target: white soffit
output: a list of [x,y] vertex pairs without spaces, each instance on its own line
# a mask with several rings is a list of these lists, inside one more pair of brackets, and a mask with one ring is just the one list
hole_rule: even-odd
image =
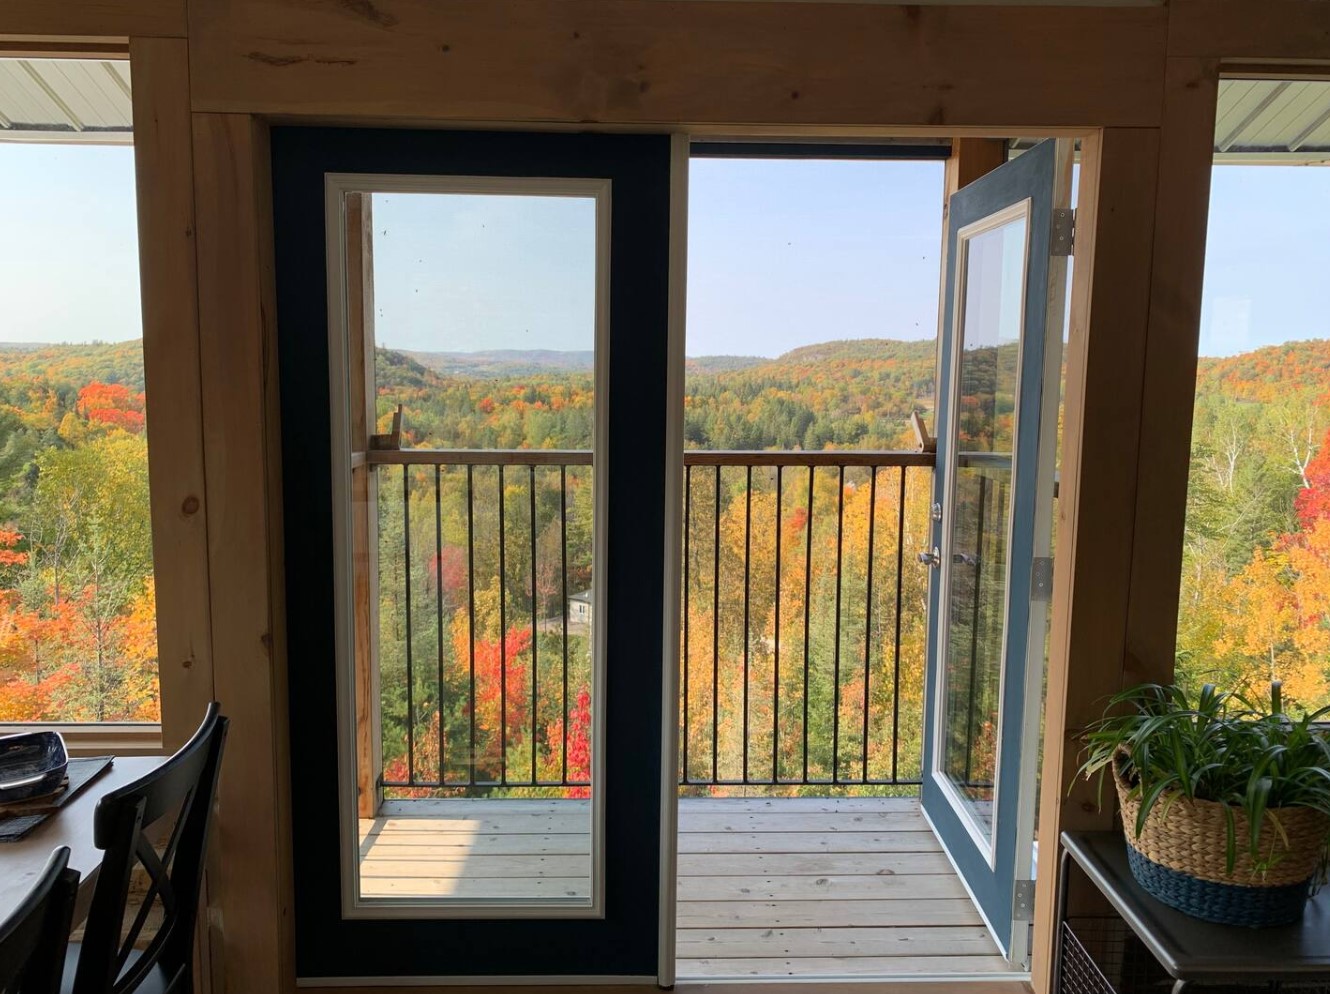
[[1330,81],[1255,79],[1224,79],[1220,81],[1216,118],[1215,157],[1217,162],[1269,162],[1330,164]]
[[129,61],[123,60],[34,59],[0,58],[0,141],[59,142],[88,142],[104,144],[132,144],[132,115]]

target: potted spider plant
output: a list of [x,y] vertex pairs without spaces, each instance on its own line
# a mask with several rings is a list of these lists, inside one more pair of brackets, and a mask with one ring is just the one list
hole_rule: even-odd
[[1141,886],[1159,900],[1197,918],[1221,923],[1260,926],[1290,923],[1301,916],[1313,885],[1324,875],[1330,832],[1330,740],[1318,722],[1330,712],[1330,707],[1296,717],[1284,713],[1279,683],[1272,684],[1269,706],[1257,706],[1239,694],[1204,686],[1194,699],[1178,686],[1142,685],[1113,696],[1104,715],[1084,733],[1084,760],[1079,773],[1100,779],[1112,776],[1120,803],[1131,870]]

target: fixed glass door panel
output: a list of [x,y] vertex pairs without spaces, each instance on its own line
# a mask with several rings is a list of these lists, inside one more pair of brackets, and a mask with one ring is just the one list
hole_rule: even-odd
[[1044,646],[1042,605],[1031,597],[1036,564],[1048,556],[1065,260],[1052,254],[1056,208],[1066,207],[1070,177],[1070,150],[1050,140],[954,194],[950,204],[934,503],[931,606],[934,623],[929,640],[923,807],[1001,947],[1020,966],[1028,955],[1028,911],[1017,905],[1017,884],[1031,875],[1037,766],[1039,701]]
[[355,798],[344,798],[344,818],[356,809],[355,848],[344,844],[345,913],[471,916],[478,911],[596,915],[603,892],[603,770],[597,718],[603,698],[604,542],[605,461],[594,458],[604,430],[610,199],[609,181],[585,178],[439,177],[339,174],[326,177],[335,504],[350,512],[339,529],[341,749],[355,767]]
[[667,432],[666,380],[671,160],[669,137],[516,134],[276,128],[272,137],[280,377],[298,976],[306,978],[654,977],[658,974]]

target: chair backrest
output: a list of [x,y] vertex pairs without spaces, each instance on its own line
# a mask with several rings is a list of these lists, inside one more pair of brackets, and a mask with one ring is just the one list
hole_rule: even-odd
[[[165,974],[167,989],[190,989],[194,937],[213,805],[228,722],[213,701],[199,729],[178,752],[150,774],[103,796],[94,814],[94,842],[104,853],[81,946],[74,986],[74,994],[128,994],[156,966]],[[127,930],[124,924],[132,874],[136,865],[142,866],[149,883],[141,905]],[[154,905],[159,903],[163,917],[155,935],[141,951],[135,948]],[[155,822],[174,812],[175,820],[168,832],[155,830]],[[160,856],[146,831],[167,840]]]
[[7,994],[57,994],[60,988],[65,956],[77,894],[79,874],[67,867],[70,850],[67,846],[53,851],[37,883],[12,915],[0,925],[0,992]]

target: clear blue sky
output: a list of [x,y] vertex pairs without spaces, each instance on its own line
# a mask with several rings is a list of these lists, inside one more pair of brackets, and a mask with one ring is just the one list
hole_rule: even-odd
[[[701,159],[691,164],[688,353],[777,355],[801,344],[852,337],[929,338],[936,334],[938,232],[941,171],[937,163],[885,163]],[[396,346],[421,349],[588,348],[592,310],[592,221],[588,201],[551,199],[379,197],[375,209],[381,338]],[[131,148],[0,143],[0,341],[115,341],[140,336]],[[1330,168],[1223,166],[1215,169],[1202,324],[1202,355],[1229,354],[1292,339],[1330,337]]]

